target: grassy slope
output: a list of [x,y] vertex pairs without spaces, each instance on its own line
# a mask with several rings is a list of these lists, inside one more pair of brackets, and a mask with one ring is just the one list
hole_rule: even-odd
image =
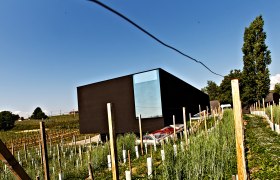
[[280,136],[276,133],[270,130],[268,123],[263,119],[259,117],[251,116],[244,116],[244,118],[247,122],[245,133],[245,140],[247,151],[248,168],[250,172],[251,179],[280,179],[279,173],[280,171]]
[[[40,120],[26,120],[22,121],[17,121],[16,120],[15,125],[11,130],[5,131],[0,131],[0,137],[3,142],[6,142],[20,138],[32,136],[37,136],[38,132],[35,132],[25,133],[21,131],[26,130],[30,130],[39,129],[40,127],[40,123],[39,125]],[[60,116],[53,116],[46,120],[45,119],[45,124],[46,128],[52,131],[56,131],[64,129],[78,130],[79,128],[79,116],[76,115],[75,117],[72,115],[62,115]]]
[[[65,129],[63,128],[72,129],[78,129],[79,127],[79,121],[78,123],[79,116],[76,115],[75,117],[72,115],[63,115],[59,116],[53,116],[46,120],[45,119],[45,124],[46,128],[57,129]],[[38,129],[40,128],[39,124],[40,120],[25,120],[23,121],[16,121],[15,126],[12,130],[14,131],[19,130],[25,130]]]

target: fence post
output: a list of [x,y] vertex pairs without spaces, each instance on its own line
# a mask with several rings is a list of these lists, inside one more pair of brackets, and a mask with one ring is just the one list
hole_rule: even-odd
[[44,122],[41,121],[40,124],[40,128],[41,140],[42,152],[41,156],[43,156],[44,172],[45,180],[50,180],[49,171],[48,159],[46,137],[45,131],[45,127]]
[[111,103],[107,103],[108,122],[109,129],[110,145],[111,152],[112,170],[113,180],[118,180],[119,178],[118,165],[117,150],[116,143],[116,139],[114,123],[114,119],[112,111],[112,105]]
[[243,135],[244,133],[242,117],[242,110],[240,98],[239,88],[239,84],[238,79],[233,79],[235,80],[231,80],[232,91],[233,105],[234,116],[235,124],[236,143],[237,159],[238,178],[241,180],[245,180],[246,178],[246,169],[245,158],[244,143],[244,139]]

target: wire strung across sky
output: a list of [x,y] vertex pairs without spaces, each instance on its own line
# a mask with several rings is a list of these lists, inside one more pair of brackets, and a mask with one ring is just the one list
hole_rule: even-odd
[[193,61],[202,65],[203,66],[212,73],[218,76],[223,77],[225,77],[224,76],[213,71],[207,66],[202,62],[190,56],[175,48],[174,47],[167,44],[162,41],[144,29],[128,18],[122,14],[113,9],[97,0],[88,0],[95,3],[110,11],[127,21],[134,26],[144,33],[148,35],[150,37],[155,40],[159,43],[168,48],[173,50],[178,53],[188,58]]

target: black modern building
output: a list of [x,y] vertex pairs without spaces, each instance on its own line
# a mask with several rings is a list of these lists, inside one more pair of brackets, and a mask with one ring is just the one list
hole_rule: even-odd
[[159,68],[112,79],[83,86],[77,87],[80,128],[80,133],[99,133],[104,134],[108,133],[107,107],[107,103],[113,103],[114,110],[115,128],[116,133],[134,132],[139,133],[138,121],[138,117],[141,113],[143,132],[149,132],[172,124],[173,120],[171,116],[175,115],[176,119],[176,123],[183,123],[183,118],[182,107],[186,107],[187,118],[189,113],[195,114],[199,112],[199,104],[202,110],[206,109],[206,106],[210,107],[209,104],[209,96],[175,76]]
[[272,104],[274,103],[278,105],[279,104],[280,96],[278,93],[271,92],[266,96],[265,101],[266,105],[267,103]]

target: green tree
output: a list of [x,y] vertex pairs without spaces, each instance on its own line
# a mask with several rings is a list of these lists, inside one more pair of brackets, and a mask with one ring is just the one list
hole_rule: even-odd
[[45,115],[45,114],[40,107],[37,107],[34,111],[31,117],[31,119],[45,119],[49,117]]
[[241,94],[242,92],[242,72],[239,70],[238,70],[234,69],[236,70],[231,70],[229,74],[225,76],[220,85],[220,100],[221,104],[232,104],[232,97],[231,80],[234,79],[239,79],[240,89]]
[[263,29],[264,23],[262,16],[258,16],[250,25],[249,27],[245,28],[244,37],[244,43],[242,48],[243,54],[243,64],[244,62],[242,80],[244,85],[243,92],[241,97],[242,99],[243,105],[248,106],[256,101],[265,97],[269,92],[270,81],[269,76],[269,71],[268,66],[271,62],[270,52],[265,44],[266,34]]
[[3,111],[1,112],[0,113],[0,130],[6,130],[10,129],[14,126],[14,122],[19,119],[19,116],[11,113],[10,111]]
[[201,91],[202,91],[207,94],[209,95],[209,99],[212,100],[219,100],[219,87],[215,82],[211,81],[207,81],[207,86],[201,89]]
[[276,83],[274,88],[274,92],[280,94],[280,83]]

